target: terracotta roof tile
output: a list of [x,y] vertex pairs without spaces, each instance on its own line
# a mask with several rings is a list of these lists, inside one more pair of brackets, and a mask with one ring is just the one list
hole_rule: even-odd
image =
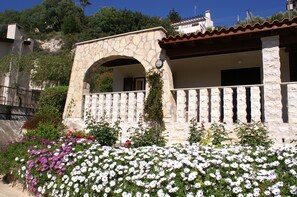
[[164,44],[178,42],[182,42],[192,40],[206,39],[209,38],[220,37],[232,35],[247,34],[247,33],[265,31],[274,29],[278,29],[285,28],[293,26],[297,26],[297,17],[295,17],[291,19],[286,18],[281,21],[276,20],[272,22],[267,21],[263,23],[257,23],[253,25],[240,26],[227,28],[223,28],[219,30],[207,31],[203,33],[201,32],[177,35],[175,36],[169,35],[171,36],[166,37],[159,41],[160,44]]

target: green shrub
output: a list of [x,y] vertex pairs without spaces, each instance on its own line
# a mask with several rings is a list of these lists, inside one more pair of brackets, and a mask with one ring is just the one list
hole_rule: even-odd
[[109,123],[103,118],[98,122],[95,121],[93,117],[89,114],[88,114],[85,122],[87,126],[86,128],[89,132],[88,134],[92,136],[94,136],[94,138],[97,142],[103,146],[111,146],[115,144],[118,139],[121,128],[119,126],[119,121],[116,121],[113,126]]
[[222,145],[222,141],[223,142],[229,139],[228,136],[228,135],[223,124],[213,123],[210,128],[212,135],[213,141],[212,139],[212,144],[215,145]]
[[37,128],[39,124],[46,124],[55,125],[55,128],[60,129],[63,127],[62,120],[62,116],[64,109],[65,102],[66,102],[68,86],[58,86],[56,87],[48,88],[43,91],[40,96],[38,106],[38,110],[34,117],[32,119],[25,122],[22,128],[29,130],[32,130]]
[[39,111],[38,113],[47,113],[56,114],[60,116],[62,116],[64,109],[65,104],[67,96],[68,87],[66,86],[56,86],[58,87],[54,87],[48,88],[43,91],[42,92],[40,96],[39,101],[38,107]]
[[0,152],[0,174],[8,176],[8,175],[13,177],[12,181],[18,178],[19,174],[18,175],[18,171],[22,165],[25,165],[24,161],[25,162],[28,160],[29,156],[28,149],[31,147],[35,146],[40,147],[40,148],[45,146],[46,142],[45,140],[34,137],[26,137],[22,139],[19,140],[21,141],[11,143],[7,145]]
[[202,125],[198,127],[198,125],[196,119],[195,120],[194,118],[190,120],[190,124],[189,128],[190,132],[189,135],[188,140],[190,144],[196,143],[200,143],[201,142],[203,138],[203,134],[205,131],[206,130],[203,123],[200,124]]
[[27,136],[34,136],[46,139],[57,140],[61,137],[62,133],[62,128],[57,128],[57,126],[53,124],[49,123],[42,123],[38,124],[37,128],[32,130],[26,131],[28,132],[24,135]]
[[163,133],[163,129],[159,127],[145,127],[140,123],[139,123],[137,128],[131,128],[127,131],[130,132],[131,132],[132,129],[133,131],[130,137],[131,142],[132,140],[132,145],[133,147],[150,146],[154,145],[161,146],[165,146],[167,141],[162,133]]
[[267,130],[265,126],[260,122],[244,123],[239,122],[239,123],[236,124],[235,131],[236,132],[239,139],[239,143],[242,145],[247,145],[255,147],[256,146],[261,146],[268,147],[272,145],[272,143],[273,143],[271,139],[269,139]]
[[222,145],[222,142],[228,140],[227,135],[227,133],[223,124],[216,123],[212,123],[209,129],[206,129],[203,122],[199,127],[195,119],[192,119],[190,122],[190,127],[189,125],[190,133],[188,140],[190,144],[196,143],[200,143],[205,145],[209,144],[218,145]]
[[39,124],[52,124],[56,126],[56,128],[60,128],[64,127],[62,123],[62,117],[60,116],[56,113],[51,113],[51,111],[49,110],[45,110],[45,108],[41,109],[43,110],[38,111],[33,118],[27,121],[26,121],[22,127],[23,129],[32,130],[37,128]]

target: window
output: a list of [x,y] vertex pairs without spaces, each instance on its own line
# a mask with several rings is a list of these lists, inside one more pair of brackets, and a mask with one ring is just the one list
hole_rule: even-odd
[[130,91],[145,90],[145,77],[140,77],[136,78],[124,78],[124,85],[123,90],[126,91]]
[[135,86],[134,90],[145,90],[145,78],[135,78],[134,83],[134,88]]

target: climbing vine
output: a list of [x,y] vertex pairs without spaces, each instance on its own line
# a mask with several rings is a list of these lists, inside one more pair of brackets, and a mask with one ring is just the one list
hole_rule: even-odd
[[163,106],[162,101],[163,83],[160,72],[155,72],[154,70],[150,70],[146,75],[149,87],[149,93],[146,99],[144,107],[144,120],[150,124],[150,126],[162,128],[164,128],[163,113],[163,109],[162,111]]

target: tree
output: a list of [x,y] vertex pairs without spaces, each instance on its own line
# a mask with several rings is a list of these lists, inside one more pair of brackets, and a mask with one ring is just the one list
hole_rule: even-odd
[[174,9],[171,9],[168,14],[167,17],[172,23],[180,22],[182,18],[181,17],[179,13]]
[[91,3],[89,0],[80,0],[80,4],[83,11],[84,12],[85,11],[85,7],[92,4]]

